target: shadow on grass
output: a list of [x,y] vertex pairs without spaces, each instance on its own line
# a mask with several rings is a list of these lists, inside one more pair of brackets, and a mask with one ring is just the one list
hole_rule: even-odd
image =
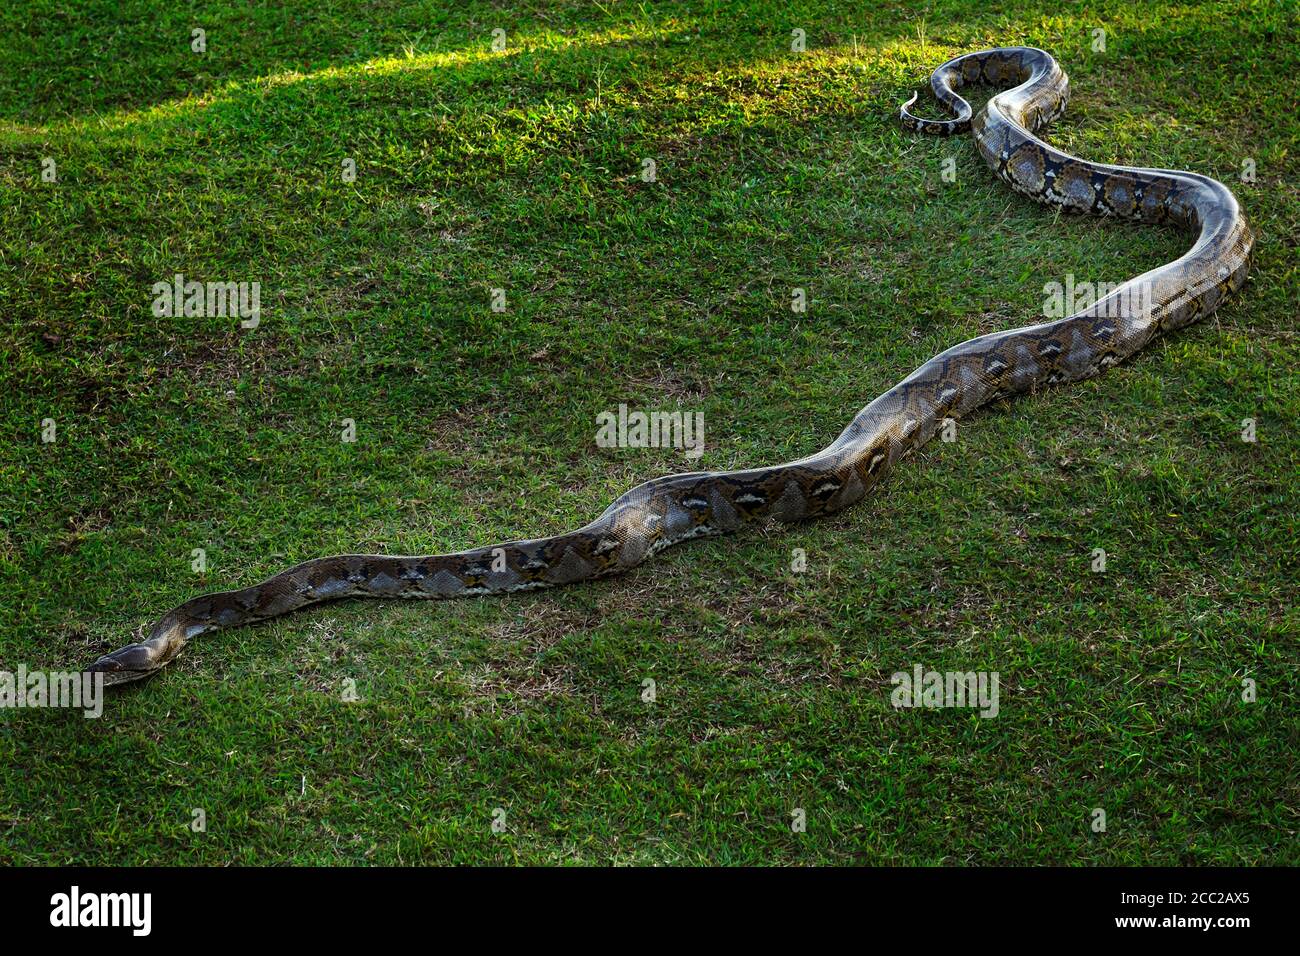
[[[1146,60],[1176,57],[1188,62],[1206,58],[1206,29],[1215,28],[1225,40],[1268,19],[1267,12],[1249,4],[1170,4],[1133,10],[1101,4],[1063,10],[1051,0],[974,8],[963,0],[937,0],[918,10],[889,5],[754,0],[744,3],[645,2],[628,11],[596,2],[562,2],[517,14],[480,0],[452,4],[431,0],[410,4],[358,4],[348,0],[296,0],[259,7],[218,2],[161,5],[145,0],[105,0],[84,4],[75,13],[54,0],[34,0],[0,12],[0,117],[30,131],[70,118],[109,119],[193,97],[221,96],[228,89],[274,77],[361,67],[370,62],[403,56],[489,54],[494,30],[503,30],[510,51],[534,51],[588,43],[594,34],[658,38],[661,48],[676,46],[704,66],[789,51],[791,29],[804,29],[810,50],[838,44],[874,46],[901,40],[972,46],[1068,39],[1070,46],[1086,53],[1092,28],[1105,27],[1111,34],[1112,51]],[[194,30],[204,30],[202,54],[192,49]],[[1285,44],[1288,32],[1279,15],[1277,42]],[[1247,60],[1238,65],[1251,70],[1259,64]]]

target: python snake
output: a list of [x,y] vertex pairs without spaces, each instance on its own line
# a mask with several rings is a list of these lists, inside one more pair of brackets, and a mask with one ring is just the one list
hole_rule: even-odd
[[[670,545],[772,519],[789,522],[830,514],[857,502],[903,457],[924,444],[947,418],[957,418],[990,401],[1045,385],[1084,380],[1133,355],[1160,332],[1174,330],[1206,317],[1245,282],[1254,237],[1231,191],[1215,179],[1189,172],[1121,167],[1087,162],[1050,147],[1034,135],[1062,114],[1068,95],[1068,78],[1049,53],[1015,46],[966,54],[941,65],[930,78],[934,95],[955,119],[927,120],[908,112],[916,94],[899,111],[908,130],[941,135],[971,131],[983,160],[1015,191],[1060,210],[1172,225],[1197,233],[1194,245],[1180,258],[1126,282],[1085,309],[1062,319],[972,338],[935,356],[861,410],[833,443],[814,455],[773,467],[664,476],[642,484],[615,500],[596,520],[573,532],[435,556],[341,555],[310,560],[248,588],[198,596],[163,615],[146,638],[100,658],[88,669],[104,673],[105,684],[122,684],[158,671],[198,634],[264,620],[319,602],[350,597],[445,598],[522,591],[593,579],[631,569]],[[974,83],[1002,88],[972,120],[972,108],[955,90]]]

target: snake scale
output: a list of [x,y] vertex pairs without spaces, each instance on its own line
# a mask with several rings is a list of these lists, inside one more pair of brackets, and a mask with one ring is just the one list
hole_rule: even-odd
[[[1009,47],[964,54],[938,67],[930,81],[937,100],[956,118],[930,121],[908,112],[916,94],[899,110],[903,127],[940,136],[972,131],[979,152],[998,177],[1019,193],[1060,210],[1176,226],[1196,234],[1195,242],[1182,257],[1128,281],[1083,310],[1059,320],[975,337],[935,356],[861,410],[833,443],[811,456],[769,468],[671,475],[651,480],[622,495],[591,523],[566,533],[435,556],[342,555],[309,560],[250,587],[195,597],[165,614],[144,639],[100,658],[89,667],[111,685],[135,680],[161,669],[196,635],[273,618],[312,604],[342,598],[447,598],[523,591],[599,578],[631,569],[670,545],[774,519],[788,523],[834,513],[857,502],[902,458],[924,444],[948,417],[957,418],[990,401],[1047,385],[1084,380],[1133,355],[1157,335],[1205,318],[1246,281],[1253,235],[1231,191],[1215,179],[1189,172],[1123,167],[1086,162],[1048,146],[1035,135],[1062,113],[1068,97],[1068,79],[1052,56],[1035,48]],[[975,83],[1001,89],[976,116],[956,90]]]

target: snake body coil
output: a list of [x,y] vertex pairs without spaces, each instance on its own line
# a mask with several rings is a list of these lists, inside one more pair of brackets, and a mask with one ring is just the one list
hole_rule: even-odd
[[[976,337],[936,355],[860,411],[833,443],[809,457],[776,466],[739,471],[682,474],[657,478],[626,492],[590,524],[568,533],[436,556],[343,555],[310,560],[250,587],[196,597],[166,613],[144,640],[99,658],[89,669],[104,672],[107,685],[135,680],[163,667],[196,635],[272,618],[318,602],[351,597],[448,598],[522,591],[599,578],[631,569],[666,547],[693,538],[723,534],[769,519],[791,522],[837,512],[859,500],[903,457],[926,443],[946,417],[959,417],[992,400],[1042,386],[1086,379],[1133,355],[1159,333],[1205,318],[1245,282],[1254,237],[1230,189],[1212,178],[1188,172],[1120,167],[1086,162],[1048,146],[1034,135],[1062,113],[1067,99],[1068,79],[1053,58],[1042,50],[1016,47],[969,53],[941,65],[931,78],[932,91],[956,119],[927,121],[908,112],[916,96],[901,108],[902,124],[910,130],[943,135],[972,131],[981,156],[1014,191],[1066,211],[1169,224],[1197,233],[1194,244],[1182,257],[1131,280],[1082,311],[1059,320]],[[971,108],[956,90],[970,83],[1004,87],[973,120]]]

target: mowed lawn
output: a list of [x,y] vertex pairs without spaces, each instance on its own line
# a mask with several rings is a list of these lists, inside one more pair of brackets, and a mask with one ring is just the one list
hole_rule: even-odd
[[[539,594],[459,602],[347,602],[201,638],[159,676],[111,695],[99,720],[60,710],[0,710],[0,863],[1261,864],[1300,863],[1300,697],[1297,674],[1300,173],[1296,6],[1270,0],[1141,4],[963,0],[905,3],[467,3],[25,0],[0,9],[0,670],[80,668],[199,592],[249,585],[295,562],[338,552],[436,553],[576,527],[633,484],[666,472],[773,464],[822,448],[862,405],[939,350],[980,333],[1041,320],[1046,282],[1118,282],[1181,254],[1190,239],[1172,231],[1059,216],[1012,193],[985,169],[969,138],[918,138],[897,128],[896,107],[950,55],[1019,42],[1049,49],[1071,76],[1073,99],[1050,139],[1087,159],[1205,172],[1233,186],[1260,237],[1251,282],[1210,321],[1162,340],[1097,380],[993,405],[901,465],[871,498],[833,519],[674,548],[626,577]],[[915,668],[1000,674],[1000,712],[893,708],[890,675]],[[619,407],[704,414],[706,451],[596,447],[597,415]],[[152,315],[152,286],[177,274],[202,281],[261,283],[261,322]]]

